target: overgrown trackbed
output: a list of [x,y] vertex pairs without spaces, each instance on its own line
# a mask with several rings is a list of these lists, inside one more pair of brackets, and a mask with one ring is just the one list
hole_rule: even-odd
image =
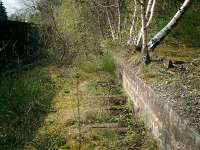
[[[84,62],[83,66],[87,65],[87,67],[74,67],[67,70],[65,67],[49,66],[37,68],[26,72],[22,80],[27,77],[29,81],[36,79],[38,81],[42,80],[40,84],[48,84],[49,90],[46,94],[50,91],[54,93],[51,98],[52,99],[47,98],[50,103],[44,103],[44,97],[39,101],[31,101],[24,110],[27,114],[28,119],[21,113],[21,118],[25,118],[25,120],[31,120],[34,118],[35,121],[21,122],[20,125],[10,124],[10,126],[6,126],[6,122],[1,125],[5,131],[12,129],[17,130],[17,132],[4,133],[0,138],[0,143],[2,147],[9,149],[28,149],[26,150],[39,149],[43,150],[46,149],[71,149],[81,149],[90,150],[97,149],[101,150],[105,149],[120,149],[124,150],[129,149],[157,149],[156,143],[147,134],[143,124],[136,120],[132,116],[132,107],[128,102],[126,96],[124,96],[120,85],[115,78],[115,76],[108,73],[102,69],[93,62]],[[32,74],[39,71],[40,76],[35,76]],[[48,74],[48,79],[41,76],[43,74]],[[12,136],[15,140],[11,141],[7,138]],[[41,113],[34,115],[36,111]],[[29,130],[29,134],[25,132]],[[15,143],[18,143],[16,148]]]

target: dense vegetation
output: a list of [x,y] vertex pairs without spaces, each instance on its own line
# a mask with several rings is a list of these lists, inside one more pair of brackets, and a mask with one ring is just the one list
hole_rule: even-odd
[[[71,59],[74,52],[89,53],[85,51],[92,49],[96,46],[100,48],[95,48],[94,52],[101,51],[100,44],[110,43],[117,43],[120,45],[127,45],[128,40],[136,38],[141,29],[140,8],[140,4],[136,4],[137,8],[135,19],[135,24],[130,34],[130,30],[132,23],[132,19],[134,16],[134,12],[135,2],[128,0],[119,1],[115,0],[106,0],[90,1],[86,0],[76,1],[50,1],[40,1],[37,8],[39,11],[32,16],[32,21],[47,26],[51,31],[49,35],[52,40],[51,44],[57,44],[53,46],[58,48],[56,54],[60,54],[61,59],[63,59],[62,55],[68,54]],[[178,23],[178,26],[174,29],[172,29],[172,33],[163,41],[167,43],[178,45],[195,46],[199,46],[198,40],[200,36],[198,23],[199,17],[198,13],[199,9],[199,1],[195,0],[187,11]],[[154,10],[154,16],[151,20],[151,24],[147,27],[147,41],[149,40],[169,22],[184,1],[177,0],[173,1],[159,0],[156,4]],[[136,47],[131,45],[132,49]]]
[[[136,119],[132,118],[132,105],[127,102],[118,105],[119,102],[103,103],[102,102],[113,99],[108,99],[109,96],[114,96],[117,100],[124,96],[119,82],[115,74],[116,68],[111,57],[109,50],[127,52],[127,60],[133,61],[138,58],[140,64],[140,49],[138,55],[137,47],[126,44],[130,37],[130,29],[134,12],[134,1],[130,0],[28,0],[23,2],[27,8],[20,14],[14,14],[12,19],[27,21],[32,23],[39,28],[40,34],[37,39],[41,45],[37,43],[31,43],[37,46],[37,59],[31,59],[30,62],[36,62],[36,65],[30,67],[25,63],[17,66],[15,71],[10,74],[8,69],[1,72],[0,89],[0,149],[9,149],[13,150],[30,149],[96,149],[132,149],[157,150],[157,143],[148,135],[142,122]],[[200,8],[200,4],[199,0],[194,0],[193,3],[180,21],[178,25],[155,51],[150,53],[152,59],[158,58],[182,61],[192,61],[195,55],[196,60],[200,36],[199,14]],[[150,39],[165,26],[176,12],[183,2],[183,0],[157,0],[154,17],[151,24],[148,28],[148,34],[147,39]],[[161,75],[164,69],[159,69],[157,64],[153,63],[146,67],[142,65],[143,77],[148,79],[157,78],[162,81]],[[140,31],[141,25],[140,14],[136,16],[136,22],[134,31]],[[189,52],[187,47],[197,47]],[[5,8],[0,8],[6,16]],[[119,22],[119,10],[120,12],[120,25]],[[106,129],[98,129],[102,127]]]
[[30,23],[16,21],[2,20],[0,23],[0,30],[1,28],[0,35],[1,33],[0,42],[0,72],[7,71],[12,69],[17,70],[15,69],[20,67],[19,66],[23,67],[23,65],[30,65],[36,62],[36,61],[40,61],[40,58],[44,57],[44,50],[40,50],[42,49],[42,44],[40,41],[39,28]]

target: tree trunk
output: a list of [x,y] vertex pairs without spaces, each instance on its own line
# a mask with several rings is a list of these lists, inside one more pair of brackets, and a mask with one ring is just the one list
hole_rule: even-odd
[[149,17],[151,13],[151,9],[153,1],[154,0],[149,0],[148,3],[146,12],[145,17],[148,18],[149,18]]
[[[152,21],[153,16],[156,2],[156,0],[149,0],[146,12],[146,15],[145,16],[148,21],[147,23],[146,21],[146,28],[148,28],[148,25],[149,27],[151,21]],[[140,31],[138,37],[138,41],[137,39],[136,45],[137,49],[141,50],[142,46],[142,33],[141,32],[143,31]]]
[[153,0],[150,11],[150,13],[146,15],[146,17],[148,20],[147,24],[146,25],[147,28],[150,24],[152,20],[154,13],[155,6],[156,4],[156,0]]
[[129,39],[127,43],[129,45],[133,45],[134,44],[135,46],[136,40],[135,36],[134,38],[133,35],[135,33],[133,33],[135,30],[135,25],[137,10],[137,0],[134,0],[134,11],[133,18],[130,30],[129,35]]
[[121,15],[120,8],[120,4],[119,0],[117,0],[117,5],[118,19],[118,38],[121,39]]
[[180,8],[175,15],[167,25],[160,31],[149,41],[148,45],[148,49],[150,50],[154,50],[156,47],[156,46],[160,44],[162,40],[166,37],[177,24],[180,20],[189,7],[192,1],[193,0],[185,0],[185,1],[181,7]]
[[115,40],[115,34],[111,21],[107,8],[106,9],[106,16],[107,14],[108,23],[109,25],[112,38],[112,40]]
[[140,3],[141,7],[141,16],[142,28],[141,32],[142,30],[142,59],[144,64],[148,64],[150,61],[149,52],[148,54],[147,39],[147,30],[146,26],[147,18],[145,16],[145,0],[140,0],[141,4]]
[[134,8],[135,6],[134,11],[133,18],[131,26],[129,36],[131,40],[133,32],[135,25],[135,21],[137,9],[137,2],[138,1],[134,0]]

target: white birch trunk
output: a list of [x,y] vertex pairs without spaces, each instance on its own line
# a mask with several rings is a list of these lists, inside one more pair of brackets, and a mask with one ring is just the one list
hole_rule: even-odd
[[150,15],[146,17],[149,17],[147,18],[148,20],[147,24],[146,25],[147,28],[150,24],[152,20],[154,13],[156,2],[156,0],[153,0],[153,2],[151,6]]
[[151,48],[151,50],[155,49],[156,46],[159,45],[159,44],[171,31],[177,24],[182,17],[189,7],[192,1],[193,0],[185,0],[183,4],[180,8],[175,15],[167,25],[160,31],[150,40],[148,44],[148,49],[150,50]]
[[136,42],[137,40],[135,35],[134,36],[133,38],[133,34],[134,34],[136,33],[132,33],[135,32],[135,25],[137,10],[137,0],[134,0],[134,12],[132,21],[129,33],[129,40],[127,42],[128,45],[136,45]]
[[118,36],[120,39],[121,27],[121,18],[120,5],[119,0],[117,0],[117,4],[118,8],[117,6],[118,16]]
[[107,8],[106,9],[106,13],[109,25],[111,34],[113,40],[115,40],[115,35],[113,27],[111,21]]
[[145,0],[140,0],[141,4],[141,21],[142,27],[141,31],[142,39],[142,53],[144,56],[144,50],[147,45],[146,38],[146,34],[147,36],[146,31],[146,25],[145,27],[146,23],[145,12],[144,4],[145,6],[144,1]]
[[144,58],[142,58],[144,63],[147,64],[149,61],[150,60],[148,52],[147,43],[147,29],[146,25],[147,19],[145,15],[145,0],[140,0],[141,4],[140,3],[141,7],[141,16],[142,28],[141,32],[142,30],[141,34],[142,32],[142,57]]
[[149,0],[148,3],[146,12],[145,16],[147,20],[148,19],[150,15],[151,11],[151,7],[152,7],[153,0]]
[[129,34],[130,40],[132,37],[133,32],[135,25],[135,21],[137,9],[137,2],[138,1],[134,0],[134,11],[133,18],[130,30]]
[[[145,14],[146,19],[148,19],[148,23],[147,21],[146,26],[147,29],[150,24],[152,20],[154,13],[155,8],[156,0],[149,0],[148,5],[146,12],[146,16]],[[138,35],[138,39],[137,40],[136,45],[138,48],[142,46],[142,32],[141,34],[142,30],[141,32],[142,29],[141,29]]]

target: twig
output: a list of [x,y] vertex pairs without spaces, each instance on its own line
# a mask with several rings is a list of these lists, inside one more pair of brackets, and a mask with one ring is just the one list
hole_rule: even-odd
[[79,89],[79,78],[77,74],[77,82],[76,86],[77,94],[76,92],[77,102],[77,108],[78,122],[78,133],[79,131],[78,135],[79,133],[78,142],[79,142],[78,145],[78,150],[82,149],[81,148],[81,125],[80,110],[80,104]]

